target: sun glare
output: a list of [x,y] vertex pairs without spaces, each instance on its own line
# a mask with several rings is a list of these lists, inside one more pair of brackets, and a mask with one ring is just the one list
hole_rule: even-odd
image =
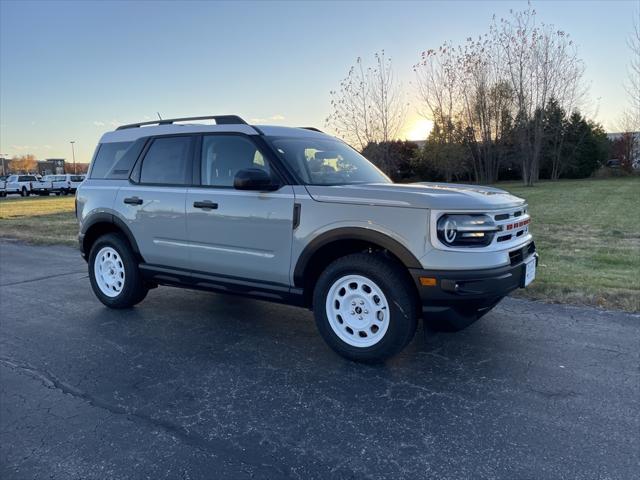
[[426,119],[422,118],[418,118],[407,128],[406,139],[411,141],[426,140],[433,127],[433,121]]

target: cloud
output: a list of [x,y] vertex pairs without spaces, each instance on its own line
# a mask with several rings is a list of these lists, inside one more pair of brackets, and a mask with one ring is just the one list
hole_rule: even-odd
[[252,123],[262,123],[270,121],[280,121],[285,120],[285,116],[284,116],[280,114],[276,114],[266,118],[251,118],[250,121]]
[[101,121],[93,121],[93,124],[96,126],[105,126],[105,123]]
[[23,151],[28,150],[26,151],[36,150],[40,150],[41,148],[42,147],[31,145],[17,145],[13,144],[15,145],[11,145],[11,149],[18,151]]

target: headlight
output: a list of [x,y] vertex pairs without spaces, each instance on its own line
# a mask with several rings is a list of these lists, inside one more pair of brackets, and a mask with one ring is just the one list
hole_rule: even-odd
[[492,218],[487,215],[481,214],[445,214],[438,219],[437,226],[437,235],[439,240],[445,245],[451,247],[482,247],[490,244],[499,228],[494,222]]

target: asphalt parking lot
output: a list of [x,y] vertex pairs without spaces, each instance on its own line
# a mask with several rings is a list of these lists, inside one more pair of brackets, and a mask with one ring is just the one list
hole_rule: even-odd
[[109,311],[91,293],[85,265],[75,250],[63,247],[34,247],[0,242],[0,463],[0,479],[240,478],[425,478],[432,479],[489,478],[522,479],[573,478],[632,479],[640,472],[640,316],[509,299],[473,327],[457,334],[429,333],[420,328],[414,341],[401,355],[382,366],[365,366],[347,362],[329,351],[317,333],[309,311],[241,298],[166,288],[154,289],[140,306],[128,311]]

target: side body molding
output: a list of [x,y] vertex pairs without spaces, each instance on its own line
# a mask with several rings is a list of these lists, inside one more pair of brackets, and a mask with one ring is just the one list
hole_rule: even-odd
[[310,242],[304,249],[298,259],[294,271],[294,283],[296,286],[304,284],[304,273],[306,268],[314,254],[324,246],[336,241],[347,240],[353,240],[366,242],[375,244],[387,250],[397,257],[407,268],[422,268],[422,266],[417,258],[404,246],[396,240],[383,233],[370,229],[358,227],[342,227],[323,233]]

